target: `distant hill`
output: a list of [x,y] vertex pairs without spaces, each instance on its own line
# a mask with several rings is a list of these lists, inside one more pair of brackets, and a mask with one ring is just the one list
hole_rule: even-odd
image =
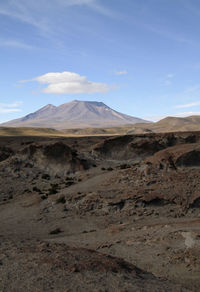
[[102,102],[88,101],[82,101],[74,100],[74,101],[57,106],[49,104],[35,112],[27,115],[27,116],[4,123],[0,125],[0,126],[13,127],[38,127],[47,128],[62,129],[79,128],[112,127],[125,125],[130,124],[142,123],[146,123],[147,121],[134,117],[118,112],[112,109],[106,105]]
[[128,130],[127,134],[146,133],[155,132],[159,133],[166,132],[189,131],[200,131],[200,116],[190,116],[185,118],[171,117],[167,117],[155,123],[144,124],[144,123],[139,124],[135,125],[134,126],[131,130]]
[[183,132],[200,131],[200,116],[193,116],[185,118],[168,117],[163,119],[156,123],[138,123],[134,125],[129,124],[116,127],[102,127],[76,128],[57,130],[51,128],[27,127],[0,127],[0,136],[48,136],[53,137],[78,136],[92,136],[117,135],[149,133],[179,132]]

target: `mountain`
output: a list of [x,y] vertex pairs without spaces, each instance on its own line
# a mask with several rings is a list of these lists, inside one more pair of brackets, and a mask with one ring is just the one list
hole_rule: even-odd
[[57,107],[51,104],[49,104],[35,112],[27,115],[24,117],[17,119],[1,124],[1,126],[14,127],[38,127],[60,129],[74,128],[97,127],[111,127],[124,125],[131,124],[142,123],[146,123],[147,121],[134,117],[120,113],[112,109],[106,105],[102,102],[90,101],[82,101],[74,100],[74,101],[57,106]]
[[177,132],[196,131],[200,131],[200,116],[191,116],[183,118],[175,117],[167,117],[155,123],[144,124],[140,124],[134,125],[133,129],[129,130],[128,130],[127,134],[145,133],[154,132],[160,133],[169,132]]

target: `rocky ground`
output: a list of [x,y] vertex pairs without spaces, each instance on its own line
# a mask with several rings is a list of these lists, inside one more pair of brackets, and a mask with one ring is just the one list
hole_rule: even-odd
[[183,133],[151,134],[142,135],[111,137],[47,138],[37,137],[0,137],[0,144],[0,291],[19,291],[200,291],[200,132]]

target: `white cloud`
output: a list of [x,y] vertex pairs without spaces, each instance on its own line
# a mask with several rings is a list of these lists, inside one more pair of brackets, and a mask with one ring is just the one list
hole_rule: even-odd
[[174,107],[176,108],[187,108],[194,107],[200,105],[200,102],[193,102],[193,103],[178,105]]
[[4,103],[0,103],[0,112],[1,114],[8,113],[19,112],[22,110],[18,107],[23,103],[21,102],[17,102],[9,104]]
[[124,70],[120,71],[115,71],[115,74],[118,75],[127,75],[128,73],[128,71],[127,70]]
[[[70,72],[57,72],[53,73],[48,73],[37,77],[32,79],[32,81],[36,81],[40,83],[41,84],[45,84],[47,85],[42,91],[46,93],[57,94],[71,94],[92,93],[104,93],[110,90],[110,88],[107,84],[88,81],[85,76],[82,76],[76,73]],[[22,81],[20,82],[24,82],[26,81]]]

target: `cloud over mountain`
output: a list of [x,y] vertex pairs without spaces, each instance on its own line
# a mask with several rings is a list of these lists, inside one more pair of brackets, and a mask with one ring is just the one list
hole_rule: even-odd
[[54,72],[45,74],[32,79],[32,80],[46,85],[42,91],[46,93],[59,94],[71,94],[92,93],[104,93],[108,91],[110,89],[108,85],[104,83],[100,83],[96,82],[88,81],[85,76],[82,76],[76,73],[70,72],[65,72]]

